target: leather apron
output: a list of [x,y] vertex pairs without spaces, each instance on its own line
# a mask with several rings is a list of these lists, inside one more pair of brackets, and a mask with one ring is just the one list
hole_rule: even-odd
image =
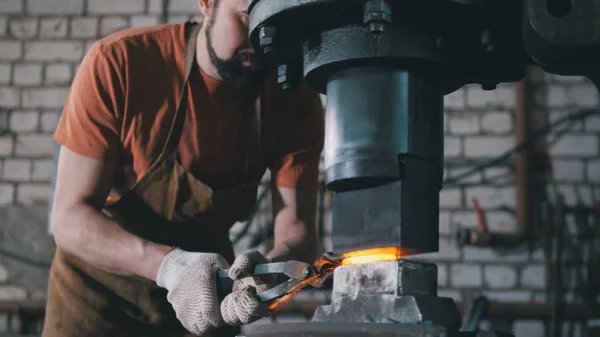
[[[250,99],[242,106],[251,106],[244,113],[240,143],[245,149],[244,177],[237,185],[223,189],[213,189],[195,177],[178,162],[177,150],[188,105],[188,85],[195,63],[195,47],[200,25],[187,23],[188,32],[185,68],[185,80],[167,140],[162,151],[144,175],[118,201],[104,205],[103,212],[115,219],[120,226],[143,239],[192,251],[221,253],[231,264],[234,257],[232,245],[229,239],[229,228],[237,221],[246,221],[254,210],[258,185],[266,167],[260,158],[261,128],[261,117],[260,100]],[[56,252],[50,274],[43,337],[78,337],[109,336],[113,337],[182,336],[187,332],[177,319],[175,313],[167,299],[167,291],[157,286],[153,281],[138,276],[120,276],[103,271],[58,248]],[[215,330],[210,336],[235,336],[239,328],[226,326]]]

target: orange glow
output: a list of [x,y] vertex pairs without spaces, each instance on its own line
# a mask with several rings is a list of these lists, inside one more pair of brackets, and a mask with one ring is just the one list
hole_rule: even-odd
[[314,266],[321,270],[316,274],[300,282],[289,290],[287,294],[276,300],[269,305],[271,315],[283,306],[297,293],[304,289],[307,285],[311,284],[319,288],[319,283],[324,281],[339,265],[350,265],[384,261],[399,260],[402,256],[414,253],[410,250],[397,247],[386,247],[384,248],[378,248],[349,252],[339,255],[340,258],[333,261],[323,257],[315,261]]
[[304,289],[304,287],[319,278],[325,275],[318,274],[310,277],[300,282],[290,289],[287,294],[271,303],[269,306],[269,310],[275,310],[279,308],[292,298],[294,295]]
[[349,252],[343,254],[344,258],[341,262],[341,265],[346,265],[363,264],[367,263],[384,261],[399,260],[403,256],[401,248],[395,247],[388,247],[384,248],[376,248],[364,250]]

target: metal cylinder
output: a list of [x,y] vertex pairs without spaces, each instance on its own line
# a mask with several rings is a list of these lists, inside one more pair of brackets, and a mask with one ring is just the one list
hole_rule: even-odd
[[403,179],[403,160],[398,160],[404,155],[411,155],[436,162],[441,167],[443,152],[443,97],[440,86],[436,81],[430,80],[413,72],[386,67],[359,67],[343,70],[333,75],[328,79],[327,90],[325,157],[325,177],[328,187],[334,190],[350,190],[371,187]]

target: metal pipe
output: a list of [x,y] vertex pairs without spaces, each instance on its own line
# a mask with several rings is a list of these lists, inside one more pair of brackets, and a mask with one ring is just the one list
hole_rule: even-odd
[[[530,227],[533,220],[532,215],[531,172],[531,164],[530,145],[515,153],[515,173],[516,185],[515,196],[517,205],[516,210],[516,228],[514,232],[509,234],[495,233],[486,231],[467,229],[462,229],[457,233],[459,246],[467,245],[512,248],[517,247],[526,241],[529,236],[531,231]],[[530,70],[526,69],[525,74],[522,80],[515,85],[515,140],[517,144],[521,144],[528,140],[531,128],[529,114],[530,96]]]
[[559,337],[562,332],[562,310],[563,305],[562,300],[562,260],[563,240],[565,226],[564,205],[564,200],[562,196],[559,196],[556,205],[555,214],[555,218],[553,222],[555,226],[556,232],[555,238],[556,242],[555,260],[553,265],[552,284],[552,293],[551,298],[552,306],[551,329],[553,337]]

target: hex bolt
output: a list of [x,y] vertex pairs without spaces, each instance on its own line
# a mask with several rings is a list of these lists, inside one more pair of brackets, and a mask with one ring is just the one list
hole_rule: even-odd
[[369,29],[372,33],[377,34],[385,32],[385,25],[392,23],[392,14],[391,7],[387,0],[369,0],[365,2],[364,9],[364,13],[363,22],[369,25]]
[[259,31],[259,44],[262,49],[264,54],[268,54],[273,51],[275,42],[276,32],[276,27],[272,26],[262,26]]
[[287,90],[291,87],[290,80],[290,76],[289,72],[288,65],[284,64],[278,66],[278,84],[281,86],[282,90]]

